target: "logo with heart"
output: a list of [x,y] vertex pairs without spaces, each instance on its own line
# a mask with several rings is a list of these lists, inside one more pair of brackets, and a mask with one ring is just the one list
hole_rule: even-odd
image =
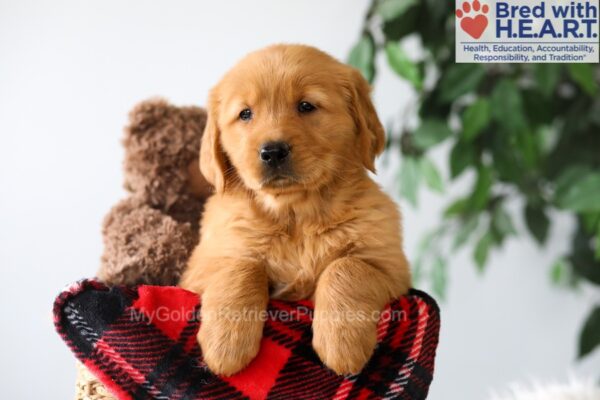
[[479,39],[484,32],[488,25],[488,18],[486,14],[489,12],[489,8],[487,4],[482,5],[478,0],[473,0],[472,3],[468,1],[464,2],[461,8],[456,9],[456,16],[460,23],[461,29],[475,39]]

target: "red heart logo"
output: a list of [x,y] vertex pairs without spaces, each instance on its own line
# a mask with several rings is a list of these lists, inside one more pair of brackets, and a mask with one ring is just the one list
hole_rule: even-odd
[[460,25],[462,29],[472,37],[476,39],[480,38],[488,24],[488,18],[484,15],[480,14],[473,18],[469,17],[465,17],[461,20]]

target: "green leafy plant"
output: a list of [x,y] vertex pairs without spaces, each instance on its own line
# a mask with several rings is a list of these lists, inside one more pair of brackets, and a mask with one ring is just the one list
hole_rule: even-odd
[[[516,230],[507,203],[522,204],[521,215],[530,234],[541,247],[545,245],[554,214],[565,213],[572,215],[577,225],[570,238],[571,250],[549,267],[549,275],[554,283],[574,288],[584,281],[592,285],[600,285],[600,66],[588,64],[455,64],[454,3],[432,0],[373,0],[366,14],[360,37],[349,56],[349,63],[360,69],[369,81],[376,84],[376,59],[379,53],[384,56],[390,69],[414,88],[417,98],[413,108],[417,111],[419,123],[415,126],[400,120],[401,129],[389,129],[387,154],[401,154],[402,160],[398,174],[400,194],[412,204],[417,206],[419,187],[423,184],[439,193],[445,188],[442,175],[430,157],[430,150],[442,144],[449,145],[449,185],[468,174],[475,176],[469,193],[451,201],[444,213],[438,228],[423,237],[414,266],[416,280],[427,277],[437,295],[443,298],[446,286],[446,267],[451,254],[461,248],[470,246],[477,269],[483,272],[491,254],[509,238],[524,234]],[[579,354],[582,358],[600,344],[600,304],[594,304],[581,332]],[[404,49],[408,40],[418,43],[420,56],[415,57]]]

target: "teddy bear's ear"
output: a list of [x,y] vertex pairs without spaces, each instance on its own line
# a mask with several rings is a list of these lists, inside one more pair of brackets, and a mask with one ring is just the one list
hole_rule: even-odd
[[207,121],[205,129],[202,137],[200,155],[200,169],[206,180],[212,184],[215,188],[216,192],[223,192],[225,189],[225,182],[226,160],[220,141],[220,131],[217,120],[218,102],[216,101],[214,89],[209,100]]

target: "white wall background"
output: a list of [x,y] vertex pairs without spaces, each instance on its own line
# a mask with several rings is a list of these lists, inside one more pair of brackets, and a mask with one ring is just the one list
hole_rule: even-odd
[[[95,273],[101,249],[100,225],[103,215],[121,196],[121,130],[131,105],[150,96],[161,95],[178,104],[203,104],[208,90],[226,69],[248,51],[276,42],[300,42],[315,45],[343,60],[357,36],[367,0],[242,1],[60,1],[0,0],[0,266],[3,278],[0,293],[0,377],[4,399],[72,398],[74,384],[74,359],[53,330],[50,311],[53,298],[64,284]],[[501,389],[512,381],[536,378],[566,380],[567,371],[596,375],[600,368],[599,352],[580,364],[574,364],[576,333],[586,313],[590,294],[565,292],[550,287],[547,278],[548,264],[566,248],[571,221],[560,218],[553,230],[548,250],[541,250],[528,240],[511,241],[492,262],[483,278],[477,275],[468,254],[459,254],[451,265],[449,296],[442,308],[443,327],[435,377],[430,399],[484,399],[491,389]],[[424,231],[434,226],[446,198],[426,194],[418,211],[404,205],[406,246],[409,256],[414,257],[417,240]],[[383,69],[374,95],[383,120],[388,120],[411,95],[408,88]],[[392,172],[383,170],[379,179],[390,192],[395,192]],[[439,152],[438,165],[444,161],[444,149]]]

